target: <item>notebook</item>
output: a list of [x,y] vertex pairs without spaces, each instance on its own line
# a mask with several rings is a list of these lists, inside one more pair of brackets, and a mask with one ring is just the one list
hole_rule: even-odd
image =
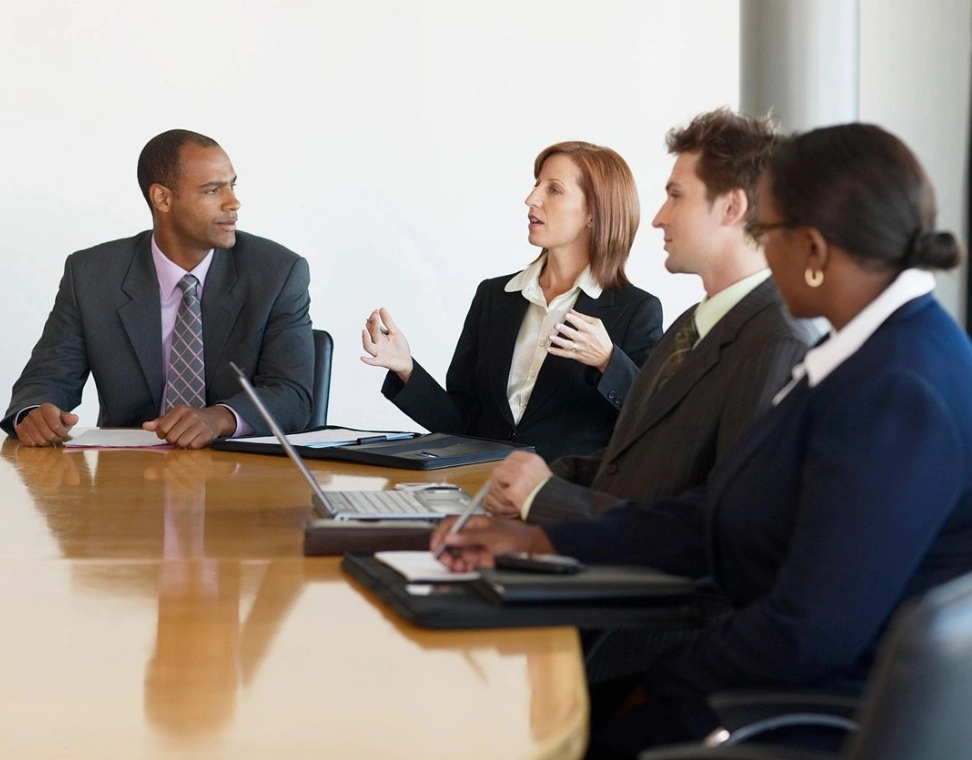
[[460,514],[469,500],[469,495],[457,488],[391,491],[324,491],[255,390],[252,384],[239,367],[231,362],[230,366],[236,374],[241,386],[269,427],[285,452],[294,463],[311,488],[314,507],[321,515],[338,520],[439,520],[446,516]]

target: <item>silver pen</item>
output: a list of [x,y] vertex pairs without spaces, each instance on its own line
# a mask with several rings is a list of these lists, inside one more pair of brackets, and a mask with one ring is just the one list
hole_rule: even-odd
[[[464,510],[450,529],[447,535],[453,535],[459,533],[466,523],[476,510],[482,503],[488,491],[489,485],[488,480],[469,502]],[[433,559],[439,559],[446,549],[446,542],[444,536],[443,540],[433,552]]]

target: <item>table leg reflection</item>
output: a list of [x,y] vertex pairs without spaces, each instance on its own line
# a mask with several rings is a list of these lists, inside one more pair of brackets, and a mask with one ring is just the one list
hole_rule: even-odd
[[300,593],[304,581],[297,565],[280,561],[268,562],[249,613],[241,621],[242,561],[212,558],[206,555],[206,479],[164,478],[163,552],[158,581],[158,618],[155,648],[146,668],[144,699],[145,714],[150,723],[165,734],[185,740],[199,739],[221,732],[233,718],[241,688],[252,682],[284,619]]

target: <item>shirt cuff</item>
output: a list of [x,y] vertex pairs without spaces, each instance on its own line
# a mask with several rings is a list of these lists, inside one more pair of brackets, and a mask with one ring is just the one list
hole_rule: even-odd
[[39,408],[39,405],[33,405],[24,408],[17,413],[14,418],[13,425],[15,429],[23,420],[33,409]]
[[539,492],[553,476],[551,475],[544,479],[528,494],[520,508],[522,521],[526,521],[534,500]]
[[225,404],[217,404],[217,406],[221,406],[229,410],[233,415],[236,421],[236,428],[234,432],[230,437],[235,438],[247,436],[251,435],[254,431],[254,428],[248,423],[231,407]]

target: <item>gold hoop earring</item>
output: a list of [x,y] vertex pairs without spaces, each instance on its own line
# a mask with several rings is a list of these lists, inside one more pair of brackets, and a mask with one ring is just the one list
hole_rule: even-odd
[[824,278],[824,273],[820,270],[814,270],[809,267],[805,271],[804,277],[807,285],[812,288],[818,288],[823,284]]

